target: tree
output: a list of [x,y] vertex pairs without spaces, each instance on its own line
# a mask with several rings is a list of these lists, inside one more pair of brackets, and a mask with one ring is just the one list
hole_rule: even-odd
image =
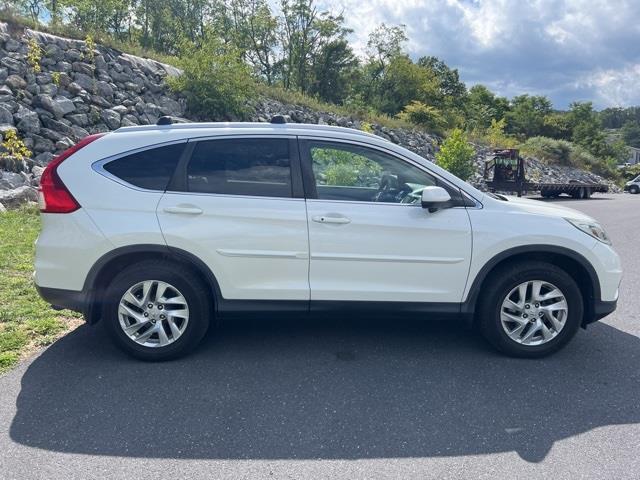
[[381,78],[374,85],[372,91],[374,104],[379,110],[390,115],[396,115],[413,100],[419,101],[427,105],[437,105],[439,97],[438,82],[432,72],[417,65],[406,55],[401,55],[393,58],[385,69]]
[[129,35],[128,30],[130,26],[130,21],[133,4],[133,0],[102,0],[98,2],[91,0],[64,0],[63,4],[65,7],[71,23],[81,31],[87,33],[107,33],[121,40],[125,38]]
[[432,71],[439,83],[439,88],[440,92],[443,97],[449,97],[454,105],[460,108],[467,92],[465,84],[459,80],[458,70],[449,68],[443,61],[433,56],[426,57],[422,57],[418,60],[417,64],[422,67]]
[[476,130],[483,131],[490,127],[492,120],[499,120],[503,119],[509,110],[509,104],[507,99],[503,97],[498,97],[485,86],[479,84],[473,86],[468,92],[465,99],[464,104],[466,125],[469,130]]
[[315,0],[281,0],[282,19],[280,33],[280,39],[283,57],[280,63],[284,87],[298,90],[303,93],[307,93],[313,81],[313,74],[315,65],[321,57],[321,53],[331,44],[343,40],[350,30],[343,26],[344,19],[341,15],[335,16],[326,11],[319,12],[315,5]]
[[552,112],[552,105],[548,98],[544,96],[532,96],[525,94],[513,98],[511,102],[511,110],[506,114],[507,124],[507,130],[511,133],[527,138],[542,134],[544,126],[544,120],[546,116]]
[[543,135],[551,138],[567,140],[571,139],[572,133],[572,125],[569,116],[564,112],[552,112],[544,117],[542,132]]
[[621,131],[623,140],[626,145],[631,146],[636,148],[640,148],[640,123],[633,121],[627,121],[623,126]]
[[243,57],[252,67],[258,76],[265,80],[270,85],[275,81],[276,48],[278,43],[277,32],[278,21],[273,15],[268,3],[264,0],[231,0],[230,9],[234,34],[234,42],[243,53]]
[[344,102],[351,92],[352,88],[353,82],[357,74],[356,69],[358,65],[358,61],[346,40],[340,39],[331,42],[323,46],[316,58],[313,67],[313,75],[314,79],[310,87],[310,93],[318,96],[325,101],[339,104]]
[[218,38],[209,38],[196,49],[191,42],[185,42],[181,47],[182,54],[180,64],[183,70],[183,74],[170,80],[170,86],[185,95],[190,111],[203,119],[232,119],[236,117],[242,117],[246,112],[248,99],[254,95],[255,83],[251,77],[249,67],[240,60],[239,52],[234,46],[225,44]]
[[465,133],[460,129],[454,129],[449,136],[443,143],[436,155],[436,163],[461,179],[466,181],[474,172],[474,162],[475,150],[467,141]]
[[376,65],[378,71],[383,71],[391,60],[403,53],[403,44],[407,42],[406,29],[406,25],[388,26],[383,23],[370,33],[367,45],[367,52],[370,62]]

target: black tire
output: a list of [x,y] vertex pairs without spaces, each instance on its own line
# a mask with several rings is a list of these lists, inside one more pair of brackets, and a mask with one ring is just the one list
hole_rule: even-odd
[[637,186],[637,185],[633,185],[629,188],[629,192],[632,194],[636,194],[640,193],[640,187]]
[[592,194],[591,189],[587,188],[586,187],[584,198],[586,199],[590,199]]
[[[537,358],[549,355],[557,351],[567,344],[575,334],[582,323],[584,310],[582,295],[578,286],[571,276],[557,266],[543,262],[520,262],[500,268],[491,274],[484,283],[478,308],[477,322],[481,333],[496,349],[510,356],[525,358]],[[518,343],[509,337],[502,326],[500,315],[502,304],[509,292],[520,284],[529,280],[541,280],[551,283],[561,290],[564,295],[568,305],[568,313],[564,326],[557,335],[546,343],[539,345],[525,345]]]
[[[145,261],[129,266],[116,275],[111,282],[106,291],[102,322],[117,346],[130,355],[142,360],[151,361],[160,361],[174,359],[187,354],[195,348],[204,336],[208,329],[212,312],[212,293],[196,274],[182,265],[171,262]],[[189,312],[188,322],[182,334],[174,341],[166,346],[149,347],[137,343],[126,334],[121,327],[118,312],[120,301],[128,289],[139,283],[148,280],[156,280],[168,283],[176,288],[186,300]]]
[[571,195],[574,199],[584,199],[585,197],[585,193],[584,188],[579,188],[579,189],[572,192]]

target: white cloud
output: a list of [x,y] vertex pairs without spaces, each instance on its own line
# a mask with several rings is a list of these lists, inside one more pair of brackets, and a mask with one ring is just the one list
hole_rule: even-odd
[[410,41],[407,46],[411,56],[436,55],[458,70],[468,84],[484,83],[498,89],[501,94],[512,95],[526,92],[549,95],[558,107],[565,107],[573,100],[594,99],[599,107],[617,104],[640,103],[639,95],[634,93],[633,84],[640,58],[640,0],[369,0],[319,0],[320,7],[343,12],[347,23],[353,30],[352,40],[358,53],[363,54],[369,32],[382,22],[389,24],[406,24]]
[[577,82],[577,87],[585,87],[593,90],[599,103],[610,106],[640,105],[640,64],[636,64],[620,70],[604,70],[594,72],[581,81]]

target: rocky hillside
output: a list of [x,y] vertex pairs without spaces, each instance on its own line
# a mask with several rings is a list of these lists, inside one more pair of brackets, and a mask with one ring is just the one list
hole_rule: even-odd
[[[14,130],[32,153],[31,159],[19,162],[9,159],[0,160],[0,209],[36,199],[35,188],[42,168],[56,155],[88,134],[113,130],[123,126],[155,123],[160,115],[186,116],[184,100],[169,90],[165,81],[168,76],[179,75],[180,71],[172,66],[134,56],[103,46],[89,46],[83,41],[67,39],[26,29],[13,29],[0,22],[0,140],[5,139],[9,130]],[[285,114],[292,122],[328,124],[361,129],[358,118],[341,116],[328,112],[319,112],[300,105],[290,105],[270,99],[262,99],[254,103],[253,121],[267,121],[275,114]],[[433,162],[438,141],[436,137],[417,130],[394,129],[372,124],[373,133],[408,148]],[[586,173],[571,169],[562,171],[533,161],[530,170],[534,176],[551,178],[560,181],[568,179],[581,180]],[[482,188],[480,174],[472,181]],[[209,120],[230,120],[226,118],[213,118]],[[599,177],[589,174],[597,182]],[[480,166],[482,154],[477,158]]]

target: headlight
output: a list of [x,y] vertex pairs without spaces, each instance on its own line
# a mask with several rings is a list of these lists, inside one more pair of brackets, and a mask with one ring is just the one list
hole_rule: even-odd
[[606,232],[602,226],[596,222],[592,222],[584,220],[572,219],[566,218],[567,221],[577,228],[585,233],[606,244],[611,245],[611,241],[608,236]]

